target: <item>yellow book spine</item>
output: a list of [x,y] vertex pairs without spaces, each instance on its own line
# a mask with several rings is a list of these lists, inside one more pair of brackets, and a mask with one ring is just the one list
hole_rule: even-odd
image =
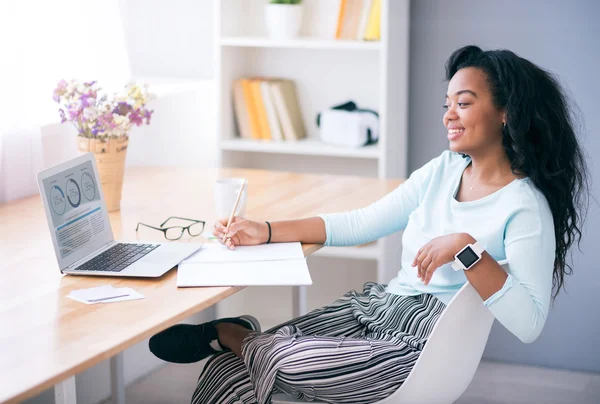
[[343,23],[345,10],[346,6],[346,1],[348,0],[342,0],[340,1],[340,5],[337,24],[335,37],[336,39],[340,39],[342,34]]
[[272,136],[270,130],[269,123],[263,99],[262,97],[260,85],[262,80],[257,79],[251,81],[252,92],[254,97],[257,114],[260,130],[261,139],[268,140],[272,140]]
[[258,115],[256,111],[254,99],[252,92],[251,83],[249,79],[242,79],[241,81],[245,102],[247,107],[252,139],[256,140],[261,138],[260,133],[260,128],[258,119]]
[[365,40],[369,40],[374,41],[380,40],[380,31],[381,9],[381,0],[373,0],[366,31],[365,36]]

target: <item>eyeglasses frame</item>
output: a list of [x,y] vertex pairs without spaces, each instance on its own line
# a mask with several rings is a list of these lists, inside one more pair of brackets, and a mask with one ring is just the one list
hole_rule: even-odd
[[[171,216],[162,223],[161,222],[160,227],[157,227],[140,222],[138,222],[137,226],[135,231],[138,232],[140,225],[153,229],[158,230],[163,232],[165,239],[169,240],[174,241],[181,239],[186,230],[191,237],[196,237],[204,231],[206,223],[205,221],[187,218],[175,216]],[[163,227],[167,222],[172,219],[177,219],[195,222],[187,226],[171,226],[164,228]],[[180,236],[177,238],[167,238],[167,231],[172,228],[181,228],[182,230]],[[202,229],[199,234],[193,235],[190,231],[190,227],[198,223],[202,223]]]

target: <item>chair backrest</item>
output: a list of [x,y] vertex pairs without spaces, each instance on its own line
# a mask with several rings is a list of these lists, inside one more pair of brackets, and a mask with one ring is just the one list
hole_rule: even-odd
[[456,294],[450,302],[436,323],[424,348],[407,379],[397,391],[377,404],[451,404],[462,395],[470,383],[479,365],[494,319],[492,313],[484,306],[481,298],[474,288],[467,282]]

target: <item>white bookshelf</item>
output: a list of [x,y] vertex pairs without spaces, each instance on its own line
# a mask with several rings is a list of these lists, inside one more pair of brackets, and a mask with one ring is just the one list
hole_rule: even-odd
[[220,46],[225,47],[244,47],[267,48],[314,49],[347,50],[380,51],[383,49],[381,42],[352,41],[341,41],[332,39],[314,38],[302,38],[287,40],[275,40],[265,37],[223,37],[220,41]]
[[221,140],[220,145],[222,151],[256,152],[263,153],[286,154],[296,155],[341,157],[361,159],[379,159],[380,155],[380,147],[376,144],[359,148],[343,147],[325,144],[317,139],[312,138],[299,140],[295,142],[283,141],[277,142],[260,140],[236,139]]
[[[340,0],[303,0],[303,24],[299,38],[275,41],[267,36],[264,15],[265,0],[215,0],[215,73],[217,100],[217,119],[218,159],[220,166],[368,176],[382,178],[407,178],[409,11],[410,0],[382,0],[381,41],[374,42],[341,40],[333,40]],[[248,76],[281,77],[293,79],[296,83],[299,100],[307,131],[307,139],[298,142],[254,141],[240,138],[236,132],[232,100],[232,84],[235,79]],[[378,144],[359,148],[346,148],[325,144],[320,140],[316,120],[317,114],[333,106],[350,100],[355,101],[359,107],[377,110],[380,116],[380,136]],[[389,280],[399,267],[401,241],[398,234],[365,246],[346,248],[325,248],[316,255],[377,261],[378,281]]]

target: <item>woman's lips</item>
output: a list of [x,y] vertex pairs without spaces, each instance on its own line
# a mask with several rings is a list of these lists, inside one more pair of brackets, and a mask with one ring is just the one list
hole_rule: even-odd
[[455,140],[461,136],[462,136],[465,130],[464,128],[460,129],[449,129],[448,132],[447,137],[449,141],[451,141]]

